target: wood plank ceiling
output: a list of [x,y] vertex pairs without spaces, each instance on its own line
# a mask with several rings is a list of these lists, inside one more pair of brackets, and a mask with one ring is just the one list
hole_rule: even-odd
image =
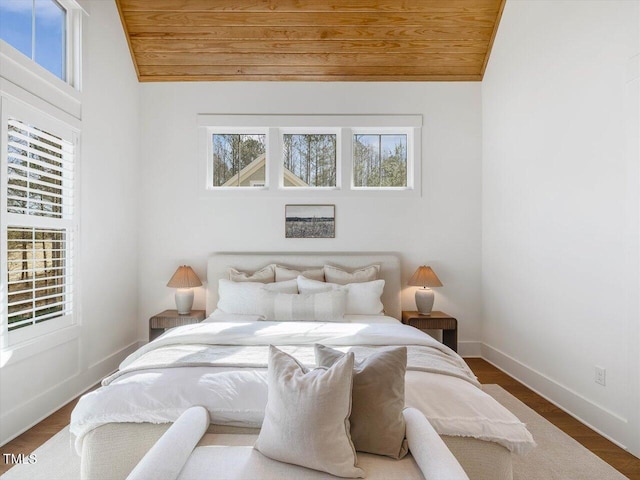
[[136,69],[140,81],[232,81],[236,80],[347,81],[477,81],[482,80],[505,0],[116,0]]

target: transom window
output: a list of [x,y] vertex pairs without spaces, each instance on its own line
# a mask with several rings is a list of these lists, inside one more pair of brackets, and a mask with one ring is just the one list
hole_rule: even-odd
[[421,139],[422,116],[418,115],[334,115],[198,115],[198,121],[202,134],[203,163],[206,174],[206,190],[210,192],[227,192],[239,189],[227,187],[249,187],[241,191],[264,195],[278,195],[294,191],[299,195],[363,195],[367,192],[391,192],[385,195],[420,195]]
[[217,133],[212,135],[213,187],[264,187],[266,178],[266,134],[243,134]]
[[353,186],[358,187],[407,187],[407,134],[375,134],[367,133],[365,134],[354,134],[353,139]]
[[54,0],[1,0],[0,5],[0,38],[40,65],[48,70],[62,80],[67,80],[67,11],[61,4]]
[[337,136],[333,134],[283,134],[283,157],[284,165],[282,182],[285,187],[336,187],[337,151]]

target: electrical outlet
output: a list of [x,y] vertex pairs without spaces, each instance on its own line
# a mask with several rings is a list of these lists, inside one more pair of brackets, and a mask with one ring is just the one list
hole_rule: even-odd
[[595,367],[595,382],[603,386],[607,385],[606,384],[606,369],[602,367],[596,366]]

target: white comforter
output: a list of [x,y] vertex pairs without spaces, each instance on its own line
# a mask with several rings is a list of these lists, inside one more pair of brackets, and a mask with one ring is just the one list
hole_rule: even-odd
[[[71,415],[71,431],[76,437],[76,448],[80,453],[84,435],[103,424],[117,422],[133,422],[166,423],[175,421],[186,409],[194,405],[203,405],[209,412],[213,424],[258,427],[262,424],[267,397],[266,370],[260,366],[232,362],[202,366],[198,361],[189,366],[190,358],[201,351],[203,345],[225,345],[231,356],[245,347],[271,345],[283,346],[295,356],[297,350],[307,352],[312,344],[319,343],[345,350],[352,346],[400,345],[429,347],[431,353],[440,356],[440,373],[418,370],[407,370],[405,391],[406,405],[421,410],[439,434],[470,437],[496,442],[517,453],[524,453],[536,445],[525,426],[512,414],[478,387],[475,378],[462,359],[453,351],[416,329],[399,324],[276,322],[220,323],[190,325],[172,329],[156,340],[144,346],[123,361],[119,372],[103,381],[103,387],[82,397]],[[171,351],[172,364],[155,364],[146,358],[156,358],[163,349]]]

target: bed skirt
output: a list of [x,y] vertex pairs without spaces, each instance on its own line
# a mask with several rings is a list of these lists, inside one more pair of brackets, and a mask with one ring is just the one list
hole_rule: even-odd
[[[82,448],[81,479],[102,480],[125,479],[146,453],[164,433],[171,424],[127,423],[112,423],[97,428],[85,436]],[[471,480],[512,480],[512,467],[511,452],[496,443],[479,440],[472,438],[443,436],[442,438],[464,469]],[[367,479],[389,479],[390,470],[397,473],[403,478],[423,479],[421,471],[410,455],[399,461],[384,457],[358,453],[359,462],[365,470]],[[260,430],[212,425],[197,446],[202,447],[209,445],[252,445]],[[318,472],[310,471],[310,478],[318,478]],[[322,478],[338,478],[324,473]],[[236,434],[246,434],[245,441]]]

